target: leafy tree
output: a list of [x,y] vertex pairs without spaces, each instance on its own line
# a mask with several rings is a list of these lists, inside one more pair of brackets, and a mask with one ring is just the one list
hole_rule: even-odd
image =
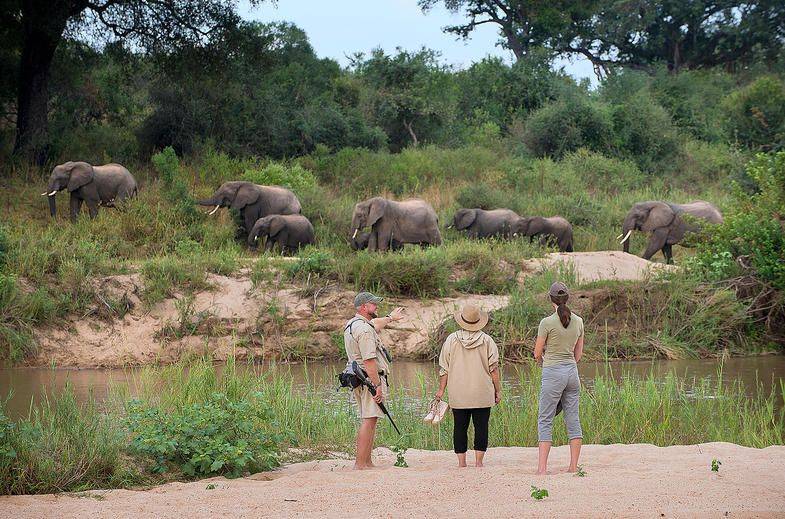
[[756,80],[749,85],[728,95],[723,101],[721,105],[727,115],[725,125],[731,139],[737,140],[749,148],[765,151],[780,150],[785,146],[785,83],[780,79],[770,76],[765,76]]
[[392,148],[398,150],[409,144],[416,146],[422,141],[435,138],[439,131],[455,118],[455,83],[448,67],[438,64],[438,55],[435,51],[424,48],[412,54],[399,48],[395,55],[386,55],[382,49],[375,49],[367,60],[361,55],[356,55],[352,64],[354,71],[372,91],[368,104],[377,124],[383,128],[389,137]]
[[[148,50],[165,50],[175,48],[185,43],[206,42],[217,30],[237,24],[234,0],[4,0],[0,5],[0,18],[13,26],[6,32],[18,35],[17,47],[21,49],[19,61],[15,152],[23,154],[41,163],[47,158],[48,130],[49,80],[56,49],[67,36],[89,41],[98,41],[106,37],[124,40]],[[250,0],[253,6],[261,0]]]
[[540,46],[562,55],[582,55],[593,63],[598,75],[607,74],[609,67],[619,65],[648,70],[657,63],[666,63],[671,70],[692,69],[752,61],[756,56],[773,62],[782,51],[785,40],[785,4],[779,0],[757,0],[746,2],[727,0],[657,0],[593,0],[584,2],[529,0],[418,0],[424,11],[442,2],[452,12],[464,12],[468,23],[447,27],[446,31],[466,38],[481,24],[496,24],[502,36],[501,45],[512,50],[519,60],[533,48]]

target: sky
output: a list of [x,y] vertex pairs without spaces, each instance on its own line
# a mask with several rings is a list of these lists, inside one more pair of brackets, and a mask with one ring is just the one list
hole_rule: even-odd
[[[452,14],[440,5],[426,14],[417,6],[417,0],[280,0],[275,4],[266,2],[254,8],[245,0],[240,1],[240,12],[244,18],[263,22],[288,21],[305,30],[318,56],[332,58],[345,67],[349,62],[347,57],[357,52],[369,53],[373,48],[380,47],[388,53],[394,52],[397,46],[409,51],[415,51],[423,46],[439,51],[443,62],[459,68],[464,68],[488,55],[501,57],[509,62],[513,61],[513,53],[496,45],[499,39],[498,33],[493,24],[480,25],[472,34],[470,40],[464,41],[442,31],[442,27],[461,23],[465,18],[459,14]],[[571,62],[563,58],[555,64],[577,79],[587,78],[596,84],[591,64],[586,59],[577,59]]]

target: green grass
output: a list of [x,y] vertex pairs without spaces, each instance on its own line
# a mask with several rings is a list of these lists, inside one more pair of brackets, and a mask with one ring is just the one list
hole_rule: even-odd
[[[274,439],[264,450],[295,447],[299,450],[285,459],[319,458],[328,451],[353,452],[357,421],[347,395],[338,399],[327,397],[335,390],[306,380],[304,385],[296,385],[288,371],[271,366],[260,372],[258,367],[239,365],[232,359],[220,367],[205,359],[195,358],[167,366],[150,366],[136,373],[129,385],[112,387],[109,399],[99,407],[92,401],[77,403],[70,388],[39,403],[28,418],[13,423],[0,414],[0,479],[4,493],[54,492],[128,486],[188,477],[176,464],[151,463],[150,450],[159,442],[167,453],[174,445],[166,442],[167,434],[190,434],[184,423],[173,428],[149,421],[156,417],[184,417],[203,406],[216,421],[198,426],[210,428],[250,405],[263,413],[243,423],[243,431]],[[749,396],[742,382],[724,383],[721,364],[715,380],[683,381],[671,374],[664,378],[626,376],[614,377],[612,372],[598,375],[581,394],[581,416],[585,444],[650,443],[661,446],[720,441],[761,448],[785,443],[785,383],[781,382],[767,395],[760,389]],[[376,444],[421,449],[451,449],[451,416],[436,427],[422,424],[421,417],[431,396],[431,385],[422,380],[418,388],[393,387],[388,407],[406,436],[404,444],[387,422],[380,423]],[[538,369],[523,370],[516,384],[504,388],[503,402],[492,411],[490,446],[535,446],[537,442],[537,402],[540,381]],[[554,442],[561,445],[567,441],[563,420],[555,420]],[[217,457],[228,451],[212,444],[199,444]],[[129,407],[129,386],[135,388],[134,403]],[[226,402],[226,410],[216,409],[216,401]],[[276,457],[268,457],[265,466],[274,466]],[[216,474],[228,468],[216,465]],[[203,475],[212,473],[208,463]],[[129,409],[135,419],[127,421]],[[124,427],[130,423],[134,432]]]

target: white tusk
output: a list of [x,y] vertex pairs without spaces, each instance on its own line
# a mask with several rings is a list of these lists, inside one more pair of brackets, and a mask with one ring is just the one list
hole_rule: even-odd
[[41,196],[48,196],[48,193],[44,192],[45,193],[41,193]]
[[518,235],[517,231],[516,233],[513,233],[513,237],[517,237]]
[[57,191],[58,190],[53,190],[53,191],[47,194],[47,196],[52,196],[56,195]]
[[212,211],[207,214],[209,215],[213,215],[220,207],[220,205],[216,205],[216,206]]
[[632,230],[629,230],[620,243],[622,244],[627,241],[631,234]]
[[259,237],[257,236],[259,235],[255,236],[254,241],[258,241]]
[[622,238],[623,234],[621,234],[617,236],[616,239],[619,240]]
[[354,234],[353,232],[352,239],[354,239],[355,238],[357,234],[359,229],[355,229]]

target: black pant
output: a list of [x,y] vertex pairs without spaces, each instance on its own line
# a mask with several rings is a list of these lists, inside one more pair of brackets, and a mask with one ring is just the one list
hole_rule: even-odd
[[486,451],[488,443],[488,428],[491,408],[487,407],[485,408],[461,409],[453,409],[454,423],[454,431],[453,436],[455,453],[459,454],[467,452],[468,444],[468,429],[471,418],[474,424],[474,450],[479,451]]

